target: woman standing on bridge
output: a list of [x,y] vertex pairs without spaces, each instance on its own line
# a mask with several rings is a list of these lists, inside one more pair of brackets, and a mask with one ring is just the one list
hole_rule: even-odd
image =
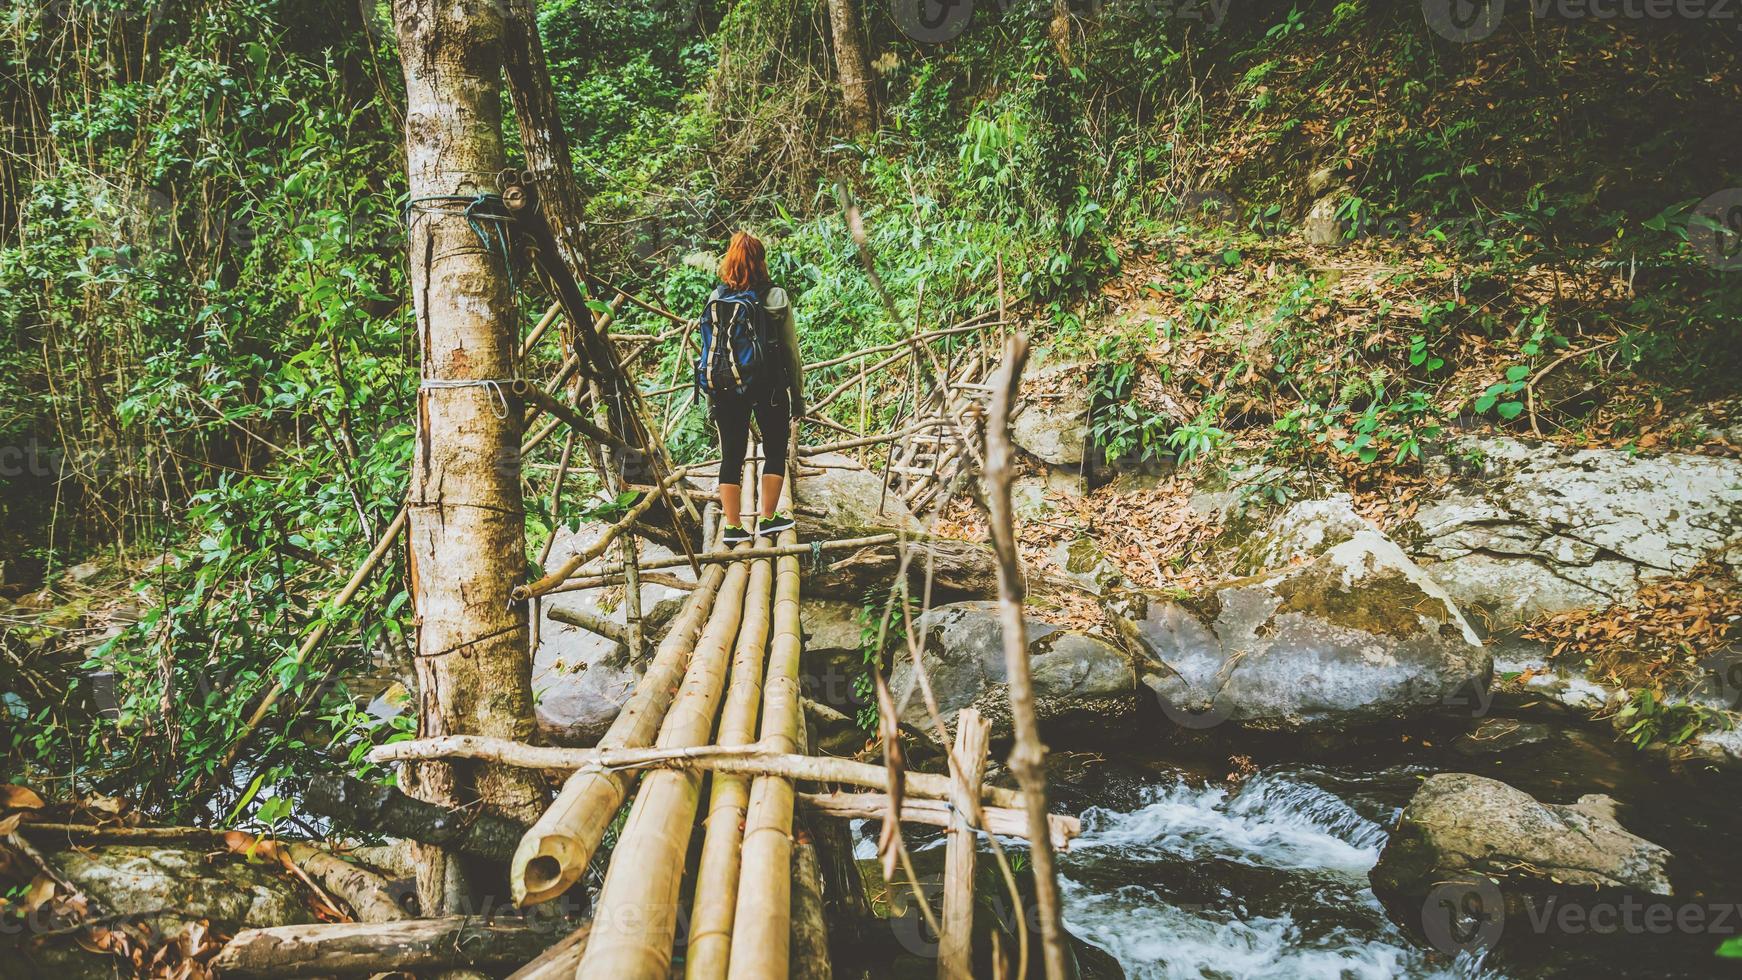
[[[700,317],[700,352],[696,365],[697,387],[710,397],[722,458],[718,480],[725,543],[742,543],[758,536],[775,534],[793,527],[792,519],[776,510],[786,470],[791,421],[803,417],[802,374],[794,316],[786,291],[770,282],[763,242],[742,230],[734,235],[719,268],[719,280]],[[741,478],[752,416],[759,427],[765,459],[760,484],[761,517],[754,528],[746,528],[741,512]]]

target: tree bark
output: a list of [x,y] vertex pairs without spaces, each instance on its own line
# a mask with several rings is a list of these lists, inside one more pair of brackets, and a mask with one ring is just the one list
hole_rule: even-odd
[[[461,211],[504,168],[500,92],[503,16],[489,0],[394,0],[394,15],[406,86],[406,156],[411,206],[408,229],[410,272],[424,382],[418,397],[418,433],[409,504],[409,576],[416,609],[420,732],[427,736],[470,733],[522,740],[535,732],[525,605],[511,602],[512,591],[525,575],[524,516],[519,495],[521,420],[498,383],[515,377],[517,313],[503,256],[484,248]],[[452,806],[482,801],[485,812],[527,822],[536,818],[547,796],[538,774],[500,765],[438,762],[414,766],[407,774],[408,789],[421,799]],[[465,874],[440,850],[426,847],[419,860],[419,895],[426,913],[460,911],[467,900]]]
[[415,799],[394,788],[351,778],[312,780],[303,799],[310,811],[332,819],[349,830],[378,833],[446,848],[451,851],[497,862],[510,860],[527,825],[487,814],[469,813]]
[[332,923],[284,926],[240,931],[222,950],[212,963],[215,974],[228,980],[265,980],[269,978],[411,972],[457,968],[499,968],[523,963],[539,955],[553,938],[548,926],[519,920],[483,921],[471,915],[381,923]]
[[877,109],[872,87],[871,72],[855,0],[828,0],[829,16],[836,59],[838,79],[842,89],[843,101],[854,135],[863,137],[873,132],[877,124]]

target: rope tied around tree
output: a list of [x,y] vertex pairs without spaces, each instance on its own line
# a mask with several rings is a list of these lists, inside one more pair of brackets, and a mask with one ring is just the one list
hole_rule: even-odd
[[510,232],[516,221],[500,193],[481,192],[475,195],[455,194],[423,196],[409,199],[402,208],[402,220],[409,224],[414,212],[449,216],[454,213],[451,209],[424,206],[436,204],[464,205],[458,213],[464,218],[486,252],[502,262],[511,292],[516,292],[518,288],[514,267]]

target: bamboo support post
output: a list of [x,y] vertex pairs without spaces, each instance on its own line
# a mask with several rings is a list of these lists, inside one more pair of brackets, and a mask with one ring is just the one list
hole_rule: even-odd
[[[712,778],[685,958],[685,980],[716,980],[725,976],[729,958],[738,891],[743,824],[748,803],[750,776],[716,772]],[[769,628],[773,571],[773,560],[761,559],[753,563],[726,697],[716,740],[722,746],[747,745],[754,740],[762,693],[762,679]]]
[[[556,799],[522,839],[510,865],[510,886],[515,903],[522,906],[548,900],[561,894],[583,874],[610,821],[625,798],[632,774],[623,772],[586,770],[573,772]],[[607,750],[650,745],[688,662],[693,645],[724,578],[725,570],[715,565],[703,573],[632,694],[598,744]]]
[[[672,769],[649,773],[643,780],[613,852],[630,858],[611,862],[594,913],[592,931],[576,977],[609,977],[615,980],[666,980],[670,974],[686,854],[698,803],[701,776],[698,772]],[[704,632],[696,646],[681,687],[662,724],[656,748],[666,749],[702,745],[711,733],[728,666],[728,653],[739,627],[749,570],[747,562],[730,565]]]
[[[760,776],[753,781],[745,823],[741,874],[728,976],[745,980],[787,976],[790,947],[791,895],[791,837],[795,788],[792,780],[775,776]],[[797,556],[784,556],[777,559],[772,638],[763,695],[761,741],[770,748],[787,754],[801,751],[798,736],[801,717],[799,674],[802,649],[799,609],[800,577]],[[781,546],[796,545],[796,533],[788,530],[779,537]],[[790,505],[790,483],[785,494]]]
[[554,606],[546,612],[550,619],[567,625],[576,626],[630,647],[632,655],[635,651],[634,645],[629,642],[631,633],[629,627],[590,613],[558,606]]
[[974,889],[979,793],[985,770],[990,725],[974,708],[963,708],[957,715],[954,747],[949,759],[953,782],[952,809],[946,847],[941,935],[939,941],[937,975],[944,980],[972,980],[972,947],[974,915]]
[[626,631],[624,640],[634,661],[640,661],[645,653],[643,634],[643,613],[639,564],[639,544],[631,534],[621,538],[622,561],[624,566]]

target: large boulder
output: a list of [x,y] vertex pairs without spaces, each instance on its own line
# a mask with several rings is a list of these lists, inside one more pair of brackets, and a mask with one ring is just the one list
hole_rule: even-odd
[[1054,466],[1080,467],[1084,461],[1088,443],[1091,390],[1088,365],[1077,362],[1056,362],[1035,371],[1024,379],[1022,401],[1011,422],[1011,439],[1014,444],[1043,461]]
[[[211,859],[203,851],[161,846],[101,845],[53,852],[47,858],[60,875],[77,886],[104,914],[120,917],[106,926],[111,929],[127,928],[133,940],[153,950],[185,935],[190,925],[205,920],[208,930],[228,934],[242,929],[309,923],[315,920],[299,886],[275,865],[225,857]],[[54,977],[68,980],[115,977],[120,961],[106,954],[87,951],[71,937],[37,937],[29,928],[8,939],[0,939],[0,979]]]
[[1169,719],[1187,728],[1206,728],[1229,720],[1249,729],[1275,731],[1339,731],[1370,724],[1412,719],[1464,707],[1478,685],[1487,685],[1493,660],[1447,594],[1386,537],[1364,529],[1308,563],[1220,584],[1193,595],[1143,597],[1130,603],[1121,626],[1148,655],[1141,680],[1154,691]]
[[1322,499],[1296,501],[1284,508],[1264,530],[1252,536],[1241,549],[1241,567],[1252,572],[1283,566],[1301,559],[1316,557],[1330,548],[1348,541],[1361,532],[1380,533],[1377,527],[1356,512],[1350,494],[1338,493]]
[[1603,794],[1586,795],[1569,805],[1544,804],[1506,783],[1473,774],[1443,773],[1427,778],[1407,805],[1369,877],[1376,895],[1404,922],[1420,921],[1428,897],[1451,888],[1470,889],[1469,897],[1504,906],[1509,915],[1526,911],[1525,902],[1550,894],[1595,893],[1670,896],[1669,851],[1626,830],[1617,819],[1615,800]]
[[1674,453],[1643,457],[1616,450],[1568,450],[1506,438],[1487,438],[1463,443],[1460,456],[1480,460],[1480,472],[1464,488],[1423,507],[1416,516],[1411,552],[1423,560],[1429,574],[1489,630],[1504,630],[1539,617],[1579,608],[1600,608],[1629,599],[1649,580],[1684,576],[1710,558],[1735,570],[1742,562],[1742,460]]
[[795,515],[800,541],[811,541],[865,536],[904,528],[910,533],[917,533],[922,527],[898,493],[885,491],[881,473],[868,470],[851,457],[838,453],[825,453],[800,460],[806,468],[793,483],[793,491],[800,508]]
[[[621,624],[626,623],[626,591],[622,585],[555,594],[540,602],[539,644],[534,654],[532,683],[537,700],[536,714],[539,727],[552,740],[571,745],[592,745],[606,731],[644,672],[644,663],[632,661],[622,643],[553,618],[561,609],[573,610]],[[654,628],[668,619],[688,593],[680,589],[644,583],[641,589],[643,620],[651,641]],[[559,528],[546,567],[553,569],[597,540],[606,525],[590,522],[574,532]],[[642,555],[649,560],[671,554],[661,546],[642,544]],[[680,579],[691,581],[695,578],[686,565],[667,571]]]
[[[1133,715],[1138,703],[1134,665],[1122,649],[1098,637],[1030,620],[1025,628],[1036,709],[1042,723],[1063,728],[1100,728]],[[996,601],[968,601],[936,607],[920,617],[914,626],[922,638],[922,656],[926,674],[946,725],[964,708],[973,706],[992,722],[994,739],[1011,735],[1006,664]],[[889,681],[903,724],[936,738],[911,659],[903,653],[898,656]]]

